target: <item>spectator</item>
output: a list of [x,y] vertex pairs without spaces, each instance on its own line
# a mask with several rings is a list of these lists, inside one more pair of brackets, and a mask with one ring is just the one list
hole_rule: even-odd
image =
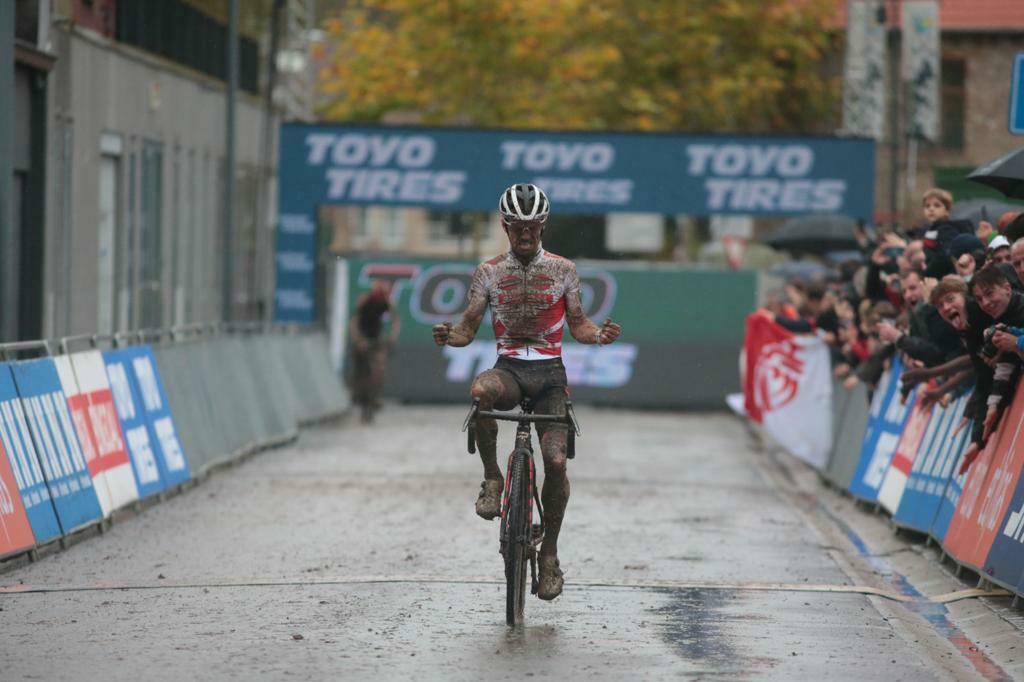
[[1011,262],[1010,246],[1010,242],[1002,235],[996,235],[988,244],[987,262],[996,264]]
[[1019,278],[1024,279],[1024,237],[1015,241],[1011,246],[1010,257],[1010,261]]
[[1009,226],[1018,216],[1020,212],[1014,212],[1006,212],[1000,216],[996,228],[999,233],[1005,236]]
[[[997,323],[1014,327],[1024,326],[1024,295],[1013,290],[1009,281],[1001,269],[992,267],[982,269],[971,281],[970,290],[980,309]],[[1021,358],[1015,353],[1003,353],[993,358],[982,358],[995,366],[992,390],[988,402],[989,408],[985,424],[985,438],[990,434],[999,418],[999,414],[1008,406],[1013,396],[1013,392],[1021,367]],[[994,410],[999,412],[993,416]]]
[[968,467],[984,445],[987,438],[985,423],[987,416],[987,403],[992,387],[994,373],[981,354],[984,330],[992,324],[992,319],[982,311],[974,300],[969,298],[967,284],[958,276],[945,276],[933,290],[930,302],[936,307],[943,319],[956,329],[967,352],[976,380],[975,390],[964,411],[964,421],[974,419],[971,437],[971,442],[964,456],[964,465]]
[[975,233],[978,238],[987,244],[999,234],[992,224],[986,220],[981,220]]
[[948,255],[956,274],[966,281],[970,280],[974,273],[984,264],[986,255],[985,247],[981,240],[972,234],[960,234],[953,238],[949,245]]
[[879,336],[885,342],[894,344],[898,350],[927,367],[934,367],[963,354],[963,348],[956,330],[940,316],[936,308],[927,301],[926,284],[919,273],[912,271],[901,278],[903,296],[908,309],[909,318],[907,331],[900,331],[895,325],[884,322],[879,324]]

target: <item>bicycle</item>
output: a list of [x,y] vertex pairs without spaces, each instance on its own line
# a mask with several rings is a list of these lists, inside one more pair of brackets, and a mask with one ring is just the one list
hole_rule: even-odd
[[387,357],[394,347],[388,340],[368,340],[365,348],[358,351],[353,347],[352,356],[351,384],[353,400],[360,409],[362,423],[372,423],[376,413],[380,408],[380,400],[383,388]]
[[[518,422],[514,449],[508,459],[502,505],[499,538],[499,552],[504,559],[506,583],[506,621],[509,626],[522,625],[524,616],[526,579],[526,568],[529,563],[531,578],[531,594],[537,594],[539,587],[537,572],[537,552],[544,535],[543,512],[536,482],[531,433],[531,423],[552,422],[564,423],[568,426],[567,459],[575,458],[575,438],[581,435],[571,401],[566,400],[566,416],[533,414],[531,400],[525,397],[520,404],[521,411],[517,414],[479,410],[479,399],[474,401],[461,430],[468,433],[467,449],[471,455],[476,452],[476,420],[481,417]],[[532,523],[535,503],[540,523]]]

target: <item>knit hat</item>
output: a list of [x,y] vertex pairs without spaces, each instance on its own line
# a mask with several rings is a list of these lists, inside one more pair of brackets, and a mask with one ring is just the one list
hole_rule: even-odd
[[978,250],[985,251],[985,245],[978,237],[972,234],[959,234],[949,243],[948,252],[953,259],[957,259],[964,254]]

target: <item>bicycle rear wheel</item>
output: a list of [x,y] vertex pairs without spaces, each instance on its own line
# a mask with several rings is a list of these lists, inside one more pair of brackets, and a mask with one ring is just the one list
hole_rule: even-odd
[[506,590],[506,623],[511,626],[523,624],[526,588],[526,575],[528,559],[528,545],[530,537],[528,506],[531,501],[528,495],[529,474],[528,469],[528,453],[518,452],[512,456],[508,473],[510,482],[506,520],[506,534],[507,542],[505,556]]

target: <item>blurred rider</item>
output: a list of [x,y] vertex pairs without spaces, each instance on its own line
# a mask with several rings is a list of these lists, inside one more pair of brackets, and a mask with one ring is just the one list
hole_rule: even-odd
[[[372,421],[374,412],[380,407],[380,396],[384,381],[388,352],[396,343],[400,327],[400,316],[390,302],[390,287],[387,282],[375,280],[370,291],[359,299],[356,310],[349,323],[349,334],[352,356],[352,382],[353,400],[361,409],[362,420],[367,423]],[[384,336],[384,324],[390,320],[390,332]]]
[[[480,402],[480,410],[510,410],[528,396],[536,413],[565,416],[568,387],[561,354],[563,326],[567,320],[570,334],[581,344],[610,344],[620,336],[620,326],[607,319],[600,327],[587,317],[581,304],[580,282],[574,262],[542,249],[542,240],[550,206],[544,192],[532,184],[516,184],[503,191],[498,204],[501,220],[510,245],[509,252],[480,264],[474,272],[465,313],[457,324],[446,323],[433,326],[433,336],[436,344],[463,347],[472,342],[489,305],[499,357],[494,367],[481,373],[472,384],[471,395]],[[563,579],[557,556],[557,541],[570,491],[566,470],[567,425],[563,423],[537,423],[546,474],[542,494],[545,534],[539,553],[540,572],[538,597],[549,601],[562,592]],[[485,477],[476,504],[476,514],[487,520],[500,516],[503,478],[496,459],[497,422],[492,419],[479,419],[476,434]]]

